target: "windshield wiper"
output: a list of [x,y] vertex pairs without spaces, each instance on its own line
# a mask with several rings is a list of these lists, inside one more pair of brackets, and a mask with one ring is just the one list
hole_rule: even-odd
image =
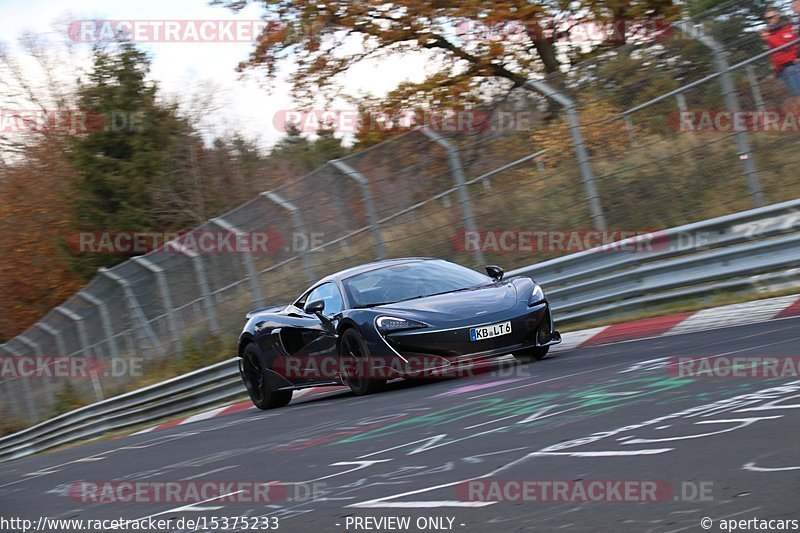
[[471,287],[465,287],[460,289],[456,289],[435,293],[419,295],[400,300],[385,302],[367,304],[362,306],[357,306],[360,308],[370,308],[384,305],[388,305],[412,300],[453,293],[474,290],[491,286],[493,284],[488,284],[484,285],[480,285]]
[[[357,308],[362,309],[369,308],[396,303],[399,302],[397,301],[392,301],[388,302],[383,302],[373,303],[357,306]],[[403,301],[404,300],[399,300],[399,301]]]
[[440,295],[448,294],[458,292],[463,292],[482,288],[491,286],[491,284],[486,284],[488,285],[483,285],[468,287],[435,293],[416,296],[407,300],[425,298]]

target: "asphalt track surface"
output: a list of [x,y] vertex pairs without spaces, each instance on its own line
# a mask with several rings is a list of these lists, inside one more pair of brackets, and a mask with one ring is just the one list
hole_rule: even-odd
[[[702,531],[701,518],[713,519],[710,531],[720,531],[721,520],[800,520],[800,380],[793,378],[679,378],[669,357],[800,356],[800,317],[740,327],[561,351],[533,364],[504,367],[479,375],[428,383],[394,382],[386,392],[361,398],[342,392],[265,412],[251,410],[165,430],[94,443],[0,464],[0,516],[5,518],[172,519],[175,532],[179,518],[271,517],[281,531],[339,532],[344,531]],[[200,503],[148,502],[85,503],[68,492],[78,480],[281,482],[273,501],[254,503],[214,500]],[[619,500],[611,489],[597,501],[528,501],[506,494],[512,501],[487,501],[490,487],[513,487],[510,481],[575,482],[570,487],[611,480],[658,484],[657,501],[637,501],[631,494]],[[353,518],[411,517],[408,529],[393,529]],[[484,492],[468,492],[468,480],[478,481]],[[442,519],[418,529],[417,518]],[[241,527],[211,528],[206,521],[206,531],[245,530]]]

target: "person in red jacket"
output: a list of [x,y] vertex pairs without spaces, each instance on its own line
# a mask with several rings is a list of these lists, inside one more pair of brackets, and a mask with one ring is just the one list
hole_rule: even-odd
[[[798,47],[796,43],[771,54],[770,59],[775,69],[776,75],[782,78],[792,96],[800,96],[800,61],[798,57]],[[785,20],[775,8],[769,8],[764,15],[768,27],[762,31],[761,35],[772,50],[798,39],[798,35],[789,21]]]

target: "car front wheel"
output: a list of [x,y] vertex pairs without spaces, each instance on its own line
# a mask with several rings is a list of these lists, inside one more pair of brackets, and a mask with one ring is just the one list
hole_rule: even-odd
[[360,335],[356,330],[351,328],[344,331],[341,338],[339,354],[339,369],[342,382],[349,387],[354,394],[359,395],[371,394],[380,391],[386,385],[386,379],[373,377],[375,371],[365,343]]

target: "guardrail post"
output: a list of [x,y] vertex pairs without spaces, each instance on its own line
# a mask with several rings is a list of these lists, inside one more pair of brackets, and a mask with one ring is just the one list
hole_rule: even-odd
[[538,159],[535,162],[540,178],[544,180],[545,179],[547,178],[546,168],[544,162]]
[[164,269],[147,259],[146,256],[138,256],[131,259],[135,262],[153,274],[156,278],[160,295],[165,311],[168,326],[172,339],[171,339],[178,351],[183,350],[180,332],[175,316],[175,312],[168,284],[167,285]]
[[680,113],[685,113],[688,111],[688,107],[685,96],[684,92],[680,92],[675,95],[678,107]]
[[[418,130],[424,135],[439,145],[447,151],[449,158],[449,162],[457,190],[465,228],[465,230],[471,234],[477,233],[470,195],[466,184],[466,180],[461,159],[458,153],[458,149],[450,142],[427,126],[422,126]],[[483,252],[479,246],[473,252],[473,259],[477,266],[486,264]]]
[[638,143],[635,132],[635,128],[631,116],[628,114],[623,114],[623,118],[625,125],[626,129],[628,132],[632,147],[638,146]]
[[[727,109],[734,114],[740,111],[738,99],[727,59],[727,54],[722,45],[709,35],[702,31],[702,29],[687,21],[680,21],[673,24],[688,35],[710,49],[714,57],[715,69],[719,74],[721,87]],[[754,204],[757,208],[765,205],[765,200],[753,157],[753,153],[749,137],[746,131],[742,130],[734,133],[738,153]]]
[[[302,235],[305,234],[305,226],[299,208],[292,203],[286,200],[276,193],[271,191],[267,191],[260,194],[280,207],[290,212],[295,233]],[[316,280],[312,259],[307,250],[304,250],[301,254],[307,278],[309,284],[313,284]]]
[[[31,389],[30,383],[27,378],[20,377],[15,380],[22,384],[25,405],[28,412],[29,419],[32,423],[38,420],[38,412],[33,397],[33,393]],[[15,350],[7,343],[0,346],[3,349],[13,357],[22,357],[21,353]]]
[[[59,306],[54,309],[54,311],[61,314],[68,319],[74,322],[78,330],[83,355],[88,358],[93,356],[90,352],[88,338],[83,317],[75,312],[66,308]],[[101,385],[96,372],[92,369],[91,374],[91,378],[95,394],[97,401],[101,401],[104,398]]]
[[352,179],[358,184],[361,190],[368,216],[372,232],[376,255],[377,260],[384,259],[386,256],[377,216],[374,208],[374,204],[368,179],[359,172],[341,160],[333,160],[329,162],[333,167]]
[[117,344],[113,334],[113,330],[111,326],[110,317],[106,303],[83,290],[77,293],[77,297],[84,300],[98,309],[98,313],[100,317],[101,324],[108,343],[111,355],[114,359],[119,357],[119,352]]
[[[253,296],[254,302],[257,307],[264,307],[264,302],[263,297],[252,255],[252,250],[248,252],[239,251],[242,262],[250,280],[251,289]],[[243,242],[243,237],[246,236],[246,232],[242,231],[226,221],[221,217],[210,219],[210,222],[216,225],[225,231],[234,235],[237,241],[237,250],[239,244]]]
[[[43,353],[39,344],[29,339],[24,335],[20,335],[15,338],[20,342],[29,347],[34,355],[43,356],[47,354]],[[51,406],[54,405],[54,398],[52,390],[54,386],[53,381],[50,377],[46,376],[42,378],[45,385],[43,389]]]
[[176,241],[178,251],[187,256],[190,260],[194,269],[198,285],[203,296],[204,305],[208,318],[210,328],[213,333],[217,333],[221,330],[217,315],[215,305],[206,274],[202,259],[198,253],[185,247]]
[[580,122],[577,111],[577,102],[557,90],[542,80],[530,80],[525,85],[560,104],[565,109],[580,171],[594,227],[597,231],[605,231],[607,226],[601,201],[595,185],[595,177],[581,129]]
[[129,282],[117,274],[110,270],[101,267],[98,271],[101,275],[104,275],[114,282],[119,284],[125,294],[128,308],[131,315],[131,319],[137,321],[146,338],[150,341],[152,347],[157,350],[158,354],[163,357],[164,353],[163,347],[149,324],[131,287]]

